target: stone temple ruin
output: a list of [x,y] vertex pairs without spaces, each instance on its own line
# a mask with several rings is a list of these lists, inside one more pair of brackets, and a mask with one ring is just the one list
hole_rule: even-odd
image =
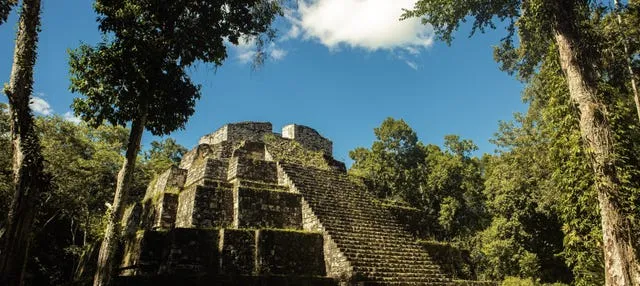
[[122,259],[116,284],[121,285],[461,285],[477,285],[472,282],[453,281],[448,277],[389,211],[374,202],[374,198],[347,176],[344,163],[332,159],[332,143],[309,127],[298,125],[285,125],[281,134],[273,133],[271,123],[244,122],[227,125],[200,139],[199,145],[185,155],[179,166],[170,168],[151,183],[141,201],[129,205],[123,220],[125,238],[120,255]]

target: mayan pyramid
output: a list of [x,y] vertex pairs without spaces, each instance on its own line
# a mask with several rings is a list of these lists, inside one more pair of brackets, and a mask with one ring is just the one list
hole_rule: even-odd
[[179,166],[170,168],[152,182],[141,200],[130,205],[123,221],[124,242],[121,253],[122,260],[117,284],[124,285],[453,285],[452,280],[442,273],[439,267],[395,218],[346,174],[345,165],[332,158],[332,142],[311,128],[300,125],[286,125],[280,134],[273,132],[271,122],[243,122],[225,125],[216,131],[201,138],[198,145],[184,156]]

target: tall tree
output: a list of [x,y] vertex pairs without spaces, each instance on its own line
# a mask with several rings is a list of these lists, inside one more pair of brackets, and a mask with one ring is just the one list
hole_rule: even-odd
[[[8,98],[11,127],[13,178],[13,195],[7,219],[7,224],[2,251],[0,258],[0,284],[7,285],[21,285],[23,281],[24,271],[31,239],[31,232],[36,212],[36,205],[40,195],[48,187],[48,179],[43,170],[43,160],[40,149],[39,139],[34,129],[33,117],[29,105],[33,84],[33,69],[36,59],[36,49],[40,24],[40,0],[23,0],[18,26],[12,69],[9,84],[3,89]],[[10,7],[17,1],[2,1],[0,7],[0,20],[4,21]]]
[[161,1],[147,0],[97,0],[94,6],[98,15],[99,28],[107,40],[94,47],[83,45],[71,53],[70,62],[72,78],[71,91],[83,93],[86,97],[74,100],[74,110],[86,120],[96,126],[106,120],[115,125],[123,125],[131,121],[131,130],[124,163],[118,177],[112,208],[100,251],[94,285],[108,285],[112,276],[113,260],[120,222],[126,202],[142,134],[145,129],[156,135],[163,135],[183,126],[194,111],[195,101],[200,97],[199,86],[192,83],[185,70],[196,62],[211,63],[220,67],[226,57],[225,39],[236,45],[241,37],[252,36],[261,39],[260,35],[274,36],[269,26],[279,11],[278,3],[269,0],[219,1],[196,0]]
[[353,150],[348,154],[355,161],[348,173],[365,179],[370,191],[379,198],[393,201],[417,208],[420,212],[420,221],[415,224],[417,234],[423,237],[462,241],[469,237],[476,231],[483,228],[485,219],[484,197],[482,195],[482,179],[479,159],[471,157],[471,153],[478,148],[469,140],[461,140],[458,136],[452,135],[445,136],[445,150],[433,144],[425,145],[419,141],[417,135],[405,121],[386,118],[380,126],[374,129],[376,140],[369,149],[360,147]]
[[154,174],[160,174],[173,165],[178,165],[183,155],[189,151],[183,145],[179,145],[173,138],[168,138],[163,141],[152,141],[150,144],[150,148],[145,154],[146,163],[152,168],[151,172]]
[[[419,0],[411,11],[405,11],[404,17],[422,17],[424,23],[430,23],[441,40],[451,43],[452,35],[468,17],[473,19],[473,32],[496,27],[495,21],[508,21],[507,29],[508,33],[496,51],[496,56],[506,70],[519,73],[520,78],[529,78],[548,51],[548,46],[553,43],[557,44],[561,66],[565,76],[570,98],[577,105],[580,116],[579,124],[582,137],[589,155],[597,191],[602,223],[606,285],[640,285],[640,263],[635,248],[630,215],[621,202],[629,197],[621,185],[617,159],[613,148],[615,141],[612,130],[609,111],[605,103],[608,91],[599,89],[599,68],[601,64],[599,52],[601,40],[594,30],[591,16],[597,1],[581,0],[540,0],[528,1],[512,0],[490,1],[461,1]],[[517,30],[520,41],[516,48],[513,40]]]
[[397,200],[410,201],[418,187],[418,178],[416,172],[420,163],[424,160],[424,152],[422,144],[418,142],[418,136],[404,120],[400,119],[386,118],[379,127],[373,128],[376,139],[370,149],[360,147],[350,151],[349,155],[355,162],[349,170],[350,174],[365,178],[371,192],[379,198]]

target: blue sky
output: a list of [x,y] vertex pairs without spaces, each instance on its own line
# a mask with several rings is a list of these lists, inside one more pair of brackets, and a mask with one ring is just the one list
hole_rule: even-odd
[[[284,124],[295,123],[310,126],[334,142],[334,158],[348,162],[348,151],[359,146],[370,146],[374,138],[373,129],[387,117],[402,118],[416,131],[423,142],[441,145],[445,134],[455,134],[474,141],[480,148],[478,154],[493,152],[495,147],[488,141],[496,130],[498,120],[511,120],[513,112],[523,112],[526,108],[520,97],[523,85],[505,73],[501,72],[492,58],[492,46],[497,44],[503,33],[499,31],[467,38],[469,30],[463,27],[451,47],[435,40],[428,26],[421,25],[417,20],[397,22],[401,7],[411,7],[415,0],[307,0],[278,20],[279,38],[268,49],[271,58],[258,70],[252,70],[250,61],[252,53],[251,41],[229,49],[229,57],[223,66],[217,69],[203,64],[190,69],[193,80],[202,85],[202,96],[196,107],[196,111],[184,129],[175,132],[170,136],[189,148],[193,147],[201,136],[213,131],[227,122],[246,121],[271,121],[277,133]],[[66,50],[77,46],[82,42],[92,44],[101,40],[90,1],[60,1],[44,0],[38,58],[35,71],[34,108],[41,114],[59,114],[73,120],[70,107],[73,98],[80,95],[70,93]],[[14,13],[6,24],[0,26],[0,80],[7,83],[11,68],[17,17]],[[157,139],[146,133],[143,144]],[[1,96],[0,101],[7,102],[6,96]]]

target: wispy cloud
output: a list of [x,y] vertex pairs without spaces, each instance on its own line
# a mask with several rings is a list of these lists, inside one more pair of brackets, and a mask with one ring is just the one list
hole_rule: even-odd
[[419,19],[415,18],[399,21],[403,8],[412,8],[417,0],[301,0],[296,11],[288,11],[287,16],[291,22],[292,26],[287,35],[289,37],[299,36],[303,38],[317,41],[331,49],[336,49],[344,46],[363,49],[372,51],[377,50],[391,50],[399,48],[408,50],[412,53],[417,53],[422,49],[430,47],[433,43],[433,30],[428,26],[423,25]]
[[[236,58],[239,62],[244,64],[252,62],[255,58],[257,51],[257,43],[255,38],[241,39],[238,45],[231,45],[234,52]],[[271,42],[263,48],[263,52],[267,55],[270,60],[278,61],[284,59],[288,53],[288,52],[281,47],[275,42]]]
[[48,115],[52,114],[53,110],[47,101],[43,98],[44,94],[38,92],[38,96],[32,96],[30,100],[29,106],[35,113],[43,115]]
[[67,111],[67,112],[62,115],[64,116],[62,116],[64,120],[77,124],[79,124],[82,120],[78,117],[73,114],[73,112],[69,111]]
[[[269,59],[276,61],[283,60],[289,53],[283,46],[290,46],[288,42],[297,40],[318,42],[332,51],[337,52],[344,48],[360,49],[366,51],[373,51],[384,50],[390,52],[394,57],[403,61],[410,67],[416,71],[419,67],[417,59],[421,53],[432,46],[434,38],[432,26],[422,24],[419,18],[414,18],[399,21],[403,9],[412,9],[418,0],[298,0],[298,5],[285,11],[285,20],[281,23],[284,27],[278,28],[285,33],[275,42],[270,43],[264,50]],[[256,39],[241,40],[238,46],[232,46],[233,56],[241,63],[251,63],[256,55]]]
[[415,70],[418,70],[418,66],[417,63],[414,62],[409,60],[405,60],[405,63],[411,68]]
[[[44,98],[46,95],[40,92],[32,96],[30,100],[29,106],[34,113],[46,116],[54,114],[54,109],[50,105]],[[80,123],[82,120],[78,117],[74,115],[72,111],[66,111],[62,116],[63,119],[67,121],[72,122],[76,124]]]
[[270,56],[273,60],[277,61],[281,60],[286,56],[288,52],[285,50],[278,48],[273,48],[270,52]]

